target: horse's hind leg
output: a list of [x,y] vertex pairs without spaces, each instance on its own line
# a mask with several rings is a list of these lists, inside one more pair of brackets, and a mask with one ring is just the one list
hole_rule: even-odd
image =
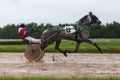
[[97,48],[100,53],[104,53],[103,52],[99,46],[94,42],[93,42],[90,40],[83,40],[86,42],[93,45]]
[[56,42],[55,49],[63,53],[65,57],[66,56],[67,58],[67,50],[64,51],[59,48],[61,41],[62,40],[57,40]]

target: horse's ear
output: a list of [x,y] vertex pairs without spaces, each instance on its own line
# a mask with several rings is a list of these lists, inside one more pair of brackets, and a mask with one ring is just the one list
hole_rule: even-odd
[[92,16],[94,14],[91,12],[89,12],[89,15]]

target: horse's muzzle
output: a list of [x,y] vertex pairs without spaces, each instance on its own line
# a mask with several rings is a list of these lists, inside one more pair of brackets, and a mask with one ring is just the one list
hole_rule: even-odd
[[101,24],[101,21],[97,20],[96,22],[97,24]]

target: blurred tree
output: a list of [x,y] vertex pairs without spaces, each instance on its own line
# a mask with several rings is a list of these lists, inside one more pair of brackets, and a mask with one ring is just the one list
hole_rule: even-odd
[[7,25],[2,29],[0,33],[1,33],[0,38],[3,39],[14,39],[18,38],[17,33],[18,28],[19,27],[15,26],[15,24],[10,24],[12,25]]
[[[90,38],[120,38],[120,23],[119,23],[115,21],[112,23],[108,23],[105,25],[92,25],[90,28]],[[67,24],[59,24],[56,26],[51,25],[53,24],[47,23],[49,24],[45,24],[41,23],[39,26],[37,23],[32,22],[28,24],[26,24],[26,28],[28,29],[32,29],[33,31],[34,32],[30,35],[36,38],[40,38],[41,35],[44,30],[49,28],[58,27],[62,27],[72,25],[70,24],[65,23]],[[11,24],[9,24],[5,26],[2,28],[0,28],[0,39],[17,39],[19,38],[17,33],[18,31],[19,25]]]

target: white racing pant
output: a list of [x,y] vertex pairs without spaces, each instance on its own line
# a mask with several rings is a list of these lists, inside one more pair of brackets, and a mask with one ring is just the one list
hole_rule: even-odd
[[24,39],[29,41],[29,43],[39,43],[40,44],[41,43],[41,39],[37,39],[30,36],[29,36]]

